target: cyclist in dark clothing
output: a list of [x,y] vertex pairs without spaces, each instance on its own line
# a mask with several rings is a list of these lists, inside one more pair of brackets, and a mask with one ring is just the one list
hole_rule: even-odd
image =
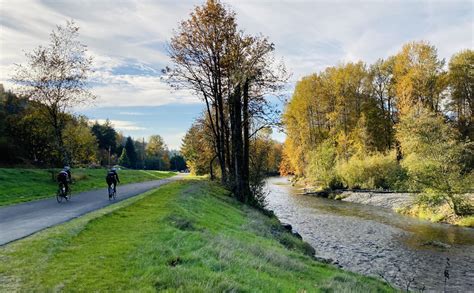
[[[106,177],[106,181],[108,185],[109,190],[112,184],[113,184],[114,192],[116,192],[116,187],[117,183],[120,183],[119,177],[117,173],[116,168],[113,168],[109,170]],[[110,198],[110,193],[109,196]]]
[[73,182],[72,181],[72,177],[71,174],[70,167],[66,166],[58,173],[57,178],[58,183],[62,183],[64,185],[66,194],[69,192],[69,183]]

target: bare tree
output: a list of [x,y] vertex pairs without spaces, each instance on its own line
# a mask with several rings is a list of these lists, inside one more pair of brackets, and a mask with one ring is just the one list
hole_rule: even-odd
[[72,21],[68,21],[65,26],[57,26],[50,35],[50,42],[48,46],[39,46],[30,53],[26,53],[27,62],[23,65],[16,64],[16,71],[12,79],[19,87],[19,92],[27,97],[44,105],[43,113],[54,130],[56,147],[59,153],[60,160],[65,164],[70,164],[70,157],[64,146],[63,132],[66,124],[65,113],[72,107],[95,99],[94,95],[89,91],[88,82],[88,77],[91,71],[92,58],[85,55],[88,48],[78,40],[79,27]]

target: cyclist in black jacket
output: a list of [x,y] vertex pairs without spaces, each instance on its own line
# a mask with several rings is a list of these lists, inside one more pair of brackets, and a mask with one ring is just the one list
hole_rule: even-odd
[[[108,185],[109,190],[112,184],[115,192],[116,192],[116,187],[117,183],[120,183],[119,177],[116,168],[111,168],[108,172],[106,177],[106,181]],[[109,193],[109,199],[111,195]]]
[[72,177],[71,173],[70,168],[69,166],[66,166],[58,173],[57,178],[58,183],[62,183],[64,185],[66,194],[68,193],[70,189],[69,187],[69,183],[72,183]]

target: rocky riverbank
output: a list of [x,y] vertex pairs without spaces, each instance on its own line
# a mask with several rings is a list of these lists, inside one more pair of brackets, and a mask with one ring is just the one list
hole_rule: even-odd
[[390,209],[395,210],[411,205],[414,201],[414,196],[409,193],[393,193],[381,192],[359,191],[344,191],[337,197],[344,201],[370,205],[377,206]]

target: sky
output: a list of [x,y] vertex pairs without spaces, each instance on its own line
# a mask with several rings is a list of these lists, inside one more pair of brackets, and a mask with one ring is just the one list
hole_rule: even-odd
[[[94,58],[93,93],[98,97],[94,103],[73,109],[74,113],[87,115],[91,120],[104,121],[109,118],[116,129],[137,139],[159,133],[171,149],[179,149],[182,138],[194,119],[200,115],[204,106],[200,99],[188,92],[172,90],[161,78],[161,69],[171,64],[166,52],[166,46],[181,21],[187,18],[194,7],[205,1],[171,0],[0,0],[0,82],[8,89],[14,89],[10,79],[16,64],[25,63],[25,54],[40,45],[47,45],[50,32],[58,25],[64,25],[67,20],[74,19],[80,27],[80,41],[88,46],[88,53]],[[270,0],[229,0],[223,2],[236,12],[239,27],[248,33],[268,36],[275,45],[275,56],[283,60],[292,75],[288,82],[288,99],[296,82],[304,76],[341,63],[362,60],[370,64],[380,58],[385,58],[398,52],[404,43],[419,40],[426,40],[437,47],[439,57],[448,60],[455,53],[463,49],[473,48],[474,32],[474,1],[439,0],[435,1],[379,0],[364,1]],[[274,137],[283,142],[285,134],[274,132]]]

